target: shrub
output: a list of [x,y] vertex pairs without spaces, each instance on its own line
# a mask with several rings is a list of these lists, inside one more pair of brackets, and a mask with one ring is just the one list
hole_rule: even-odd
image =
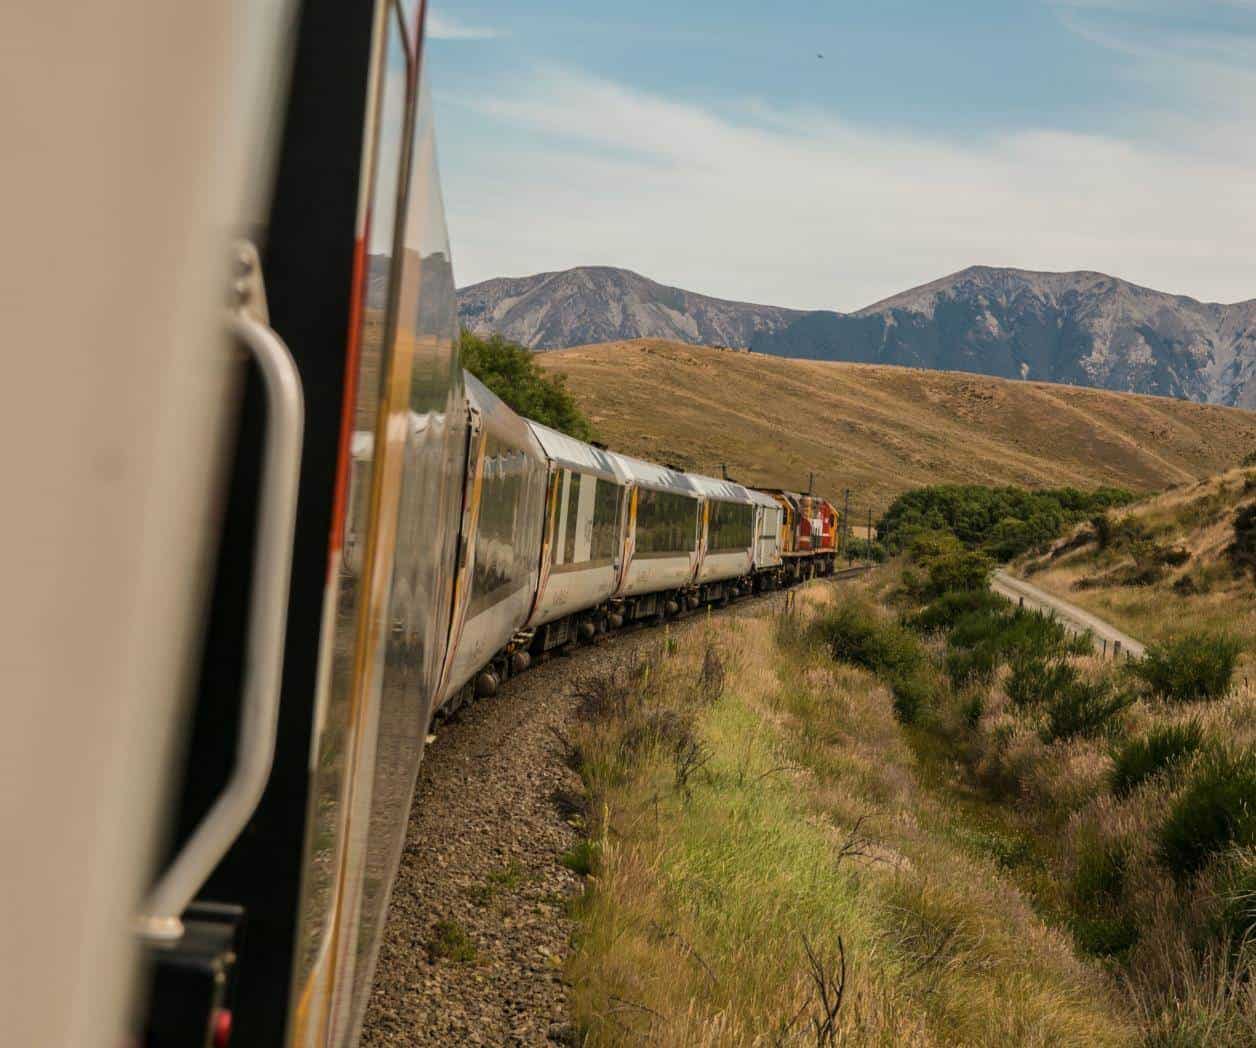
[[1256,844],[1256,752],[1249,750],[1238,752],[1216,751],[1198,763],[1186,787],[1173,804],[1158,834],[1158,853],[1165,866],[1179,878],[1196,872],[1214,856],[1232,845],[1249,846]]
[[924,663],[924,653],[917,638],[901,626],[883,618],[867,606],[851,602],[842,605],[817,619],[812,628],[835,660],[862,666],[890,680],[903,680],[914,676]]
[[890,551],[895,553],[907,548],[916,536],[925,531],[947,531],[968,549],[983,548],[1001,561],[1035,548],[1043,548],[1067,526],[1089,515],[1133,500],[1132,493],[1112,488],[1088,492],[1070,488],[1031,491],[1025,488],[972,485],[933,485],[906,492],[895,499],[878,524],[878,535]]
[[1056,692],[1046,709],[1046,719],[1041,733],[1043,740],[1049,742],[1096,735],[1108,729],[1114,717],[1131,703],[1131,698],[1118,690],[1110,678],[1091,680],[1076,678]]
[[950,629],[963,617],[972,613],[1005,611],[1009,606],[1006,599],[987,589],[944,593],[931,602],[908,622],[911,627],[923,632],[931,632]]
[[948,592],[978,591],[987,589],[995,565],[990,558],[981,553],[966,551],[935,557],[928,565],[927,596],[936,597]]
[[1227,550],[1228,557],[1237,568],[1251,570],[1256,568],[1256,503],[1241,506],[1236,513],[1232,525],[1234,538]]
[[884,547],[877,541],[864,538],[852,537],[847,540],[846,549],[848,557],[854,560],[870,560],[876,563],[883,563],[887,558],[888,554]]
[[945,671],[953,686],[959,688],[969,685],[987,685],[991,683],[1001,662],[997,647],[989,643],[970,648],[957,648],[948,652],[945,661]]
[[919,675],[894,680],[891,685],[893,708],[900,721],[906,724],[916,723],[932,703],[934,689],[930,681]]
[[1048,702],[1057,694],[1075,685],[1079,675],[1074,666],[1060,658],[1049,658],[1039,655],[1022,655],[1012,661],[1011,672],[1003,686],[1008,698],[1017,708],[1028,708]]
[[1118,796],[1126,796],[1147,779],[1161,771],[1179,766],[1202,748],[1204,740],[1203,728],[1196,720],[1181,723],[1158,725],[1141,738],[1127,740],[1113,754],[1114,764],[1111,775],[1111,789]]
[[1163,643],[1150,645],[1143,659],[1131,666],[1132,672],[1146,683],[1155,694],[1178,702],[1220,698],[1229,689],[1243,646],[1235,637],[1202,633],[1188,633]]
[[592,428],[567,389],[564,376],[547,374],[536,364],[533,352],[496,334],[484,338],[463,328],[460,339],[461,364],[514,410],[531,419],[582,440],[592,440]]

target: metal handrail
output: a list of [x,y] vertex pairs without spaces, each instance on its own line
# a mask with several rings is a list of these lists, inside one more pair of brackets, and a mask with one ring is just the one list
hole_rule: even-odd
[[245,670],[235,764],[225,788],[156,884],[141,910],[138,929],[146,938],[167,941],[183,936],[181,915],[248,823],[261,799],[272,767],[275,750],[304,423],[304,403],[299,371],[285,343],[266,322],[242,311],[231,320],[229,331],[249,349],[261,372],[268,407],[245,658]]

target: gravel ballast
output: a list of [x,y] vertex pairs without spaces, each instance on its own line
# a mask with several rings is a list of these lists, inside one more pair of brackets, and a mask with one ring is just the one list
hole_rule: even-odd
[[[561,739],[571,730],[579,681],[633,663],[642,646],[660,643],[661,631],[649,629],[630,632],[551,660],[506,683],[498,697],[473,703],[437,729],[420,768],[406,841],[392,897],[361,1040],[364,1048],[439,1045],[548,1045],[573,1043],[562,971],[573,928],[568,906],[581,889],[581,878],[563,865],[560,858],[581,838],[580,823],[570,801],[580,793],[579,777],[563,763]],[[753,613],[782,594],[744,600],[724,614]],[[674,624],[680,630],[699,627],[702,615]]]

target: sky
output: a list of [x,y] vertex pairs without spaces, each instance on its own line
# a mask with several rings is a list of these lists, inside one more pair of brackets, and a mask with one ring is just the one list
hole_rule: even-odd
[[1256,297],[1256,0],[633,0],[434,0],[429,22],[428,65],[454,266],[459,284],[587,265],[624,266],[663,283],[721,297],[808,309],[851,310],[973,264],[1048,270],[1095,269],[1158,289],[1226,303]]

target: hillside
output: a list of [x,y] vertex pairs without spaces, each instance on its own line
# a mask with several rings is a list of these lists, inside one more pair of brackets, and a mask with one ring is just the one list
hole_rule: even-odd
[[1256,300],[1230,305],[1203,302],[1142,287],[1098,272],[1052,273],[974,266],[851,313],[795,310],[725,301],[661,285],[621,268],[587,267],[520,278],[490,280],[459,291],[460,322],[478,332],[496,332],[538,350],[618,339],[661,338],[690,343],[748,347],[766,355],[914,366],[1175,397],[1256,408]]
[[1256,606],[1252,601],[1252,552],[1256,551],[1256,533],[1247,534],[1247,565],[1237,565],[1229,550],[1236,539],[1235,518],[1241,507],[1256,505],[1256,470],[1239,468],[1178,486],[1111,515],[1116,524],[1102,542],[1093,525],[1083,525],[1058,543],[1049,555],[1016,565],[1034,583],[1100,615],[1144,642],[1160,641],[1189,630],[1208,629],[1237,633],[1250,652],[1256,644]]
[[538,274],[520,278],[499,278],[461,289],[458,293],[460,323],[479,334],[497,333],[536,350],[627,338],[650,337],[705,344],[747,347],[754,338],[783,330],[789,322],[803,315],[800,311],[724,300],[665,286],[627,270],[605,267],[583,267],[562,272]]
[[722,461],[736,479],[765,486],[803,487],[814,469],[817,490],[834,494],[849,486],[862,504],[882,508],[895,495],[914,486],[945,481],[1030,485],[1123,486],[1144,492],[1198,479],[1234,465],[1256,445],[1256,415],[1217,406],[1029,382],[1012,382],[970,375],[881,366],[790,360],[654,340],[639,340],[582,347],[539,355],[541,366],[563,374],[603,440],[627,452],[716,474]]

